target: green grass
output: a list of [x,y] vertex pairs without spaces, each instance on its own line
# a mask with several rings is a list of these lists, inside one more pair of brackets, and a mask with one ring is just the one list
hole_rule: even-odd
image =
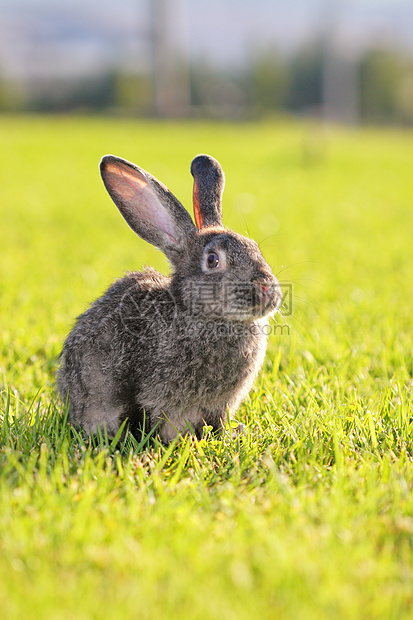
[[[330,129],[285,121],[257,124],[169,123],[103,119],[0,117],[0,614],[6,619],[133,618],[302,619],[411,618],[413,598],[412,330],[413,133],[407,131]],[[216,156],[226,169],[225,224],[257,239],[279,279],[293,283],[294,301],[289,332],[272,334],[263,373],[237,416],[248,428],[238,440],[185,440],[168,448],[161,445],[90,445],[65,425],[63,410],[54,393],[54,375],[61,344],[77,315],[125,270],[151,264],[165,272],[168,268],[162,255],[132,234],[107,196],[96,169],[101,155],[110,152],[132,160],[159,177],[189,208],[191,200],[190,160],[200,151]]]

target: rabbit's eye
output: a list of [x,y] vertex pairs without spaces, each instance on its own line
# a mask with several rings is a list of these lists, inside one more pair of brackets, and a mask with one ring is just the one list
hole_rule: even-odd
[[207,257],[207,264],[208,268],[212,269],[216,268],[219,264],[219,257],[217,253],[215,252],[210,252]]

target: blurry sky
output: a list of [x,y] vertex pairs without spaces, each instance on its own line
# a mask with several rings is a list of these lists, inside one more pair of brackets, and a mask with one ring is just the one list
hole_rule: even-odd
[[[174,7],[174,24],[175,38],[192,59],[202,59],[217,66],[239,65],[244,63],[253,51],[275,46],[282,52],[287,53],[319,36],[325,24],[334,29],[339,45],[355,53],[368,44],[407,49],[413,56],[413,0],[207,0],[170,0]],[[24,77],[28,74],[50,73],[69,75],[87,74],[113,66],[141,70],[147,68],[150,63],[150,0],[69,0],[0,0],[0,74],[7,76]]]

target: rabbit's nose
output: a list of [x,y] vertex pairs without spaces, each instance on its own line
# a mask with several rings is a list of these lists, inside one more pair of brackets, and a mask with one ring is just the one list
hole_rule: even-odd
[[267,293],[269,289],[270,289],[272,285],[267,283],[257,282],[257,285],[259,288],[263,293]]
[[264,279],[260,281],[256,281],[256,285],[261,294],[263,303],[272,305],[275,311],[277,311],[281,305],[282,301],[282,297],[281,290],[279,283],[277,279],[273,277],[271,280],[267,279]]
[[264,301],[267,302],[273,297],[275,290],[275,283],[267,280],[266,281],[262,281],[256,282],[256,285]]

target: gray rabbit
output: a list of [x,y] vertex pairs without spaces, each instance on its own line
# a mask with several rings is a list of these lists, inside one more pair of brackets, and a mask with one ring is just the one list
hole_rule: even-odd
[[172,275],[167,277],[150,268],[140,272],[130,272],[116,282],[78,318],[63,347],[57,383],[60,394],[69,407],[69,420],[94,435],[99,427],[113,437],[125,419],[132,433],[137,437],[157,426],[162,441],[168,443],[179,433],[191,432],[200,438],[205,423],[220,431],[225,423],[228,409],[232,415],[247,395],[264,359],[267,337],[267,318],[279,308],[281,301],[280,286],[255,242],[223,227],[221,202],[225,179],[220,163],[206,155],[199,155],[192,161],[191,172],[194,178],[193,201],[196,227],[187,211],[165,186],[149,173],[123,159],[108,154],[101,159],[100,170],[106,188],[127,223],[138,235],[164,252],[172,265]]

